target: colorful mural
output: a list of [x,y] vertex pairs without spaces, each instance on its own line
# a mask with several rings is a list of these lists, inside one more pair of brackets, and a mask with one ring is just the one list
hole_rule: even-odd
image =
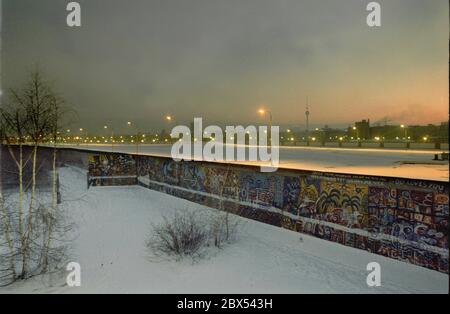
[[136,163],[133,156],[125,154],[117,154],[99,153],[97,154],[88,154],[88,186],[107,185],[132,185],[137,183],[136,168]]
[[235,170],[230,167],[215,167],[212,166],[208,167],[204,167],[205,175],[205,184],[206,192],[216,195],[225,197],[223,198],[238,200],[239,198],[239,174]]
[[272,207],[281,208],[283,200],[283,177],[275,175],[270,175],[248,171],[240,173],[239,190],[239,199],[246,204],[251,204],[258,207],[267,209]]
[[132,156],[124,154],[88,154],[89,168],[89,174],[92,176],[117,176],[132,175],[136,175],[136,166],[134,158]]
[[326,221],[346,226],[352,228],[367,229],[368,213],[367,203],[368,191],[368,186],[364,184],[358,184],[346,182],[338,182],[327,180],[321,180],[320,187],[320,192],[317,200],[315,204],[316,213],[312,217],[318,220]]
[[216,208],[222,208],[245,217],[311,235],[320,238],[421,266],[448,273],[448,226],[449,206],[448,183],[392,178],[373,177],[288,170],[280,170],[274,173],[261,173],[255,168],[235,165],[203,162],[176,162],[171,159],[146,156],[139,156],[137,168],[132,157],[105,154],[90,158],[89,175],[102,176],[127,175],[137,171],[138,177],[149,179],[137,181],[149,188]]

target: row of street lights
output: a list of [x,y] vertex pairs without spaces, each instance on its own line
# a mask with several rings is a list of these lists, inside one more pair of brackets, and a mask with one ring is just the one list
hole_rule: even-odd
[[[139,129],[137,124],[130,121],[127,121],[127,126],[129,127],[133,127],[135,132],[136,138],[136,140],[131,140],[131,142],[135,142],[136,146],[136,154],[140,153],[139,152],[139,148],[140,134]],[[111,127],[112,150],[114,150],[114,131]],[[171,122],[173,121],[173,116],[169,115],[166,115],[165,118],[166,121]],[[108,129],[108,125],[104,125],[104,129]],[[143,137],[146,135],[142,135]]]
[[[271,111],[265,108],[259,108],[258,113],[262,116],[268,116],[269,122],[269,128],[268,133],[269,131],[268,145],[271,145],[272,141],[272,136],[271,132],[273,121],[273,117]],[[135,139],[136,147],[136,153],[139,153],[139,130],[137,124],[128,121],[127,124],[128,127],[134,127],[136,135],[136,141]],[[112,150],[114,150],[114,130],[107,125],[103,125],[105,130],[110,129],[111,131],[112,146]],[[359,130],[357,126],[353,126],[352,128],[356,133],[356,138],[360,144],[360,137]],[[173,116],[168,114],[163,117],[167,122],[171,122],[175,121]],[[407,126],[401,123],[400,128],[404,129],[404,135],[407,139]],[[83,133],[84,129],[80,127],[79,132]],[[428,137],[423,137],[423,141],[427,141]],[[292,131],[288,128],[287,133],[289,133]],[[70,129],[68,129],[67,132],[70,133]],[[316,128],[316,132],[320,129]],[[135,142],[132,139],[131,142]]]
[[[272,141],[271,137],[272,119],[272,113],[270,110],[264,109],[259,109],[258,112],[262,115],[266,115],[266,113],[269,117],[269,137],[268,144],[270,145]],[[136,124],[131,122],[132,121],[127,121],[127,126],[136,128],[135,129],[136,137],[136,153],[140,152],[139,151],[139,130]],[[113,151],[114,149],[114,129],[107,125],[103,125],[103,129],[107,130],[111,130],[111,147]],[[167,115],[163,118],[168,122],[171,122],[175,121],[174,117],[171,115]],[[84,132],[84,128],[79,128],[79,130],[81,134]],[[69,133],[72,131],[69,129],[67,129],[67,133]],[[130,141],[133,142],[134,140]]]
[[[136,154],[140,153],[139,152],[139,134],[140,136],[139,130],[137,124],[130,122],[132,121],[127,121],[127,126],[130,127],[134,127],[135,131],[136,138],[135,140],[131,140],[131,142],[135,142],[136,144]],[[108,128],[111,129],[111,136],[112,142],[111,140],[112,151],[114,151],[114,142],[115,144],[114,137],[114,129],[110,127],[107,126],[109,125],[104,125],[104,129],[107,130]]]

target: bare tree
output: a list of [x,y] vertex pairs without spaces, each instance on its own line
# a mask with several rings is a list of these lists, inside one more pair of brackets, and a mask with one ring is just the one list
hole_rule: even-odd
[[[26,116],[23,106],[12,105],[4,108],[0,108],[0,115],[2,130],[2,141],[7,145],[8,151],[17,168],[17,172],[19,181],[18,216],[17,230],[20,241],[20,246],[21,254],[24,255],[26,246],[24,232],[24,225],[23,221],[24,213],[24,175],[23,170],[29,160],[29,155],[26,161],[24,160],[23,147],[25,140],[25,131],[24,127],[26,123]],[[2,219],[4,227],[4,236],[7,240],[10,250],[10,255],[11,265],[14,265],[14,259],[16,255],[14,250],[13,239],[11,224],[11,214],[8,214],[5,202],[2,199]],[[14,148],[13,143],[18,147],[19,155],[16,156]],[[14,267],[12,269],[14,280],[17,276],[16,271]],[[23,268],[21,272],[22,276],[25,271]]]
[[[1,228],[0,250],[4,240],[9,252],[5,256],[10,264],[6,268],[12,275],[10,280],[25,279],[38,273],[47,272],[51,263],[60,261],[65,247],[58,238],[67,228],[62,222],[64,217],[58,212],[57,195],[57,142],[58,134],[64,115],[67,111],[64,106],[64,101],[52,89],[49,83],[45,82],[38,70],[31,72],[29,80],[22,89],[10,89],[9,104],[0,109],[0,115],[2,142],[6,144],[18,171],[19,185],[19,194],[17,202],[5,202],[3,198],[0,204],[2,221]],[[38,199],[37,191],[38,159],[38,151],[41,144],[49,140],[53,141],[51,204],[46,204],[42,199]],[[24,169],[30,161],[31,163],[31,176],[28,182],[25,182]],[[31,145],[31,152],[24,157],[23,149],[24,145]],[[25,210],[25,198],[27,202],[28,210]],[[26,191],[29,185],[30,191]]]
[[51,105],[52,109],[51,114],[51,124],[50,131],[48,135],[52,139],[53,145],[52,168],[52,201],[48,211],[45,212],[46,229],[44,233],[43,241],[42,268],[42,272],[47,272],[49,265],[49,256],[51,248],[52,240],[57,221],[57,205],[58,207],[57,188],[58,177],[57,168],[57,146],[58,136],[64,115],[68,111],[64,106],[64,102],[60,97],[55,96],[51,98]]
[[226,169],[226,173],[223,180],[220,191],[219,200],[219,213],[211,221],[211,231],[213,235],[214,241],[214,245],[220,248],[224,241],[230,241],[232,237],[236,234],[240,221],[236,216],[231,216],[229,209],[224,207],[224,191],[225,187],[229,185],[231,169],[229,164]]

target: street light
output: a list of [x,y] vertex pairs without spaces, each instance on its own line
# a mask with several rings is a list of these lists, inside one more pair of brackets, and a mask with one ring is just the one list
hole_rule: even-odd
[[266,109],[259,109],[258,112],[262,115],[268,114],[269,116],[269,145],[271,145],[272,139],[271,128],[272,130],[272,115],[271,111],[270,111]]
[[132,123],[133,122],[129,121],[127,123],[128,126],[133,126],[135,128],[136,134],[136,154],[140,153],[139,152],[139,133],[137,125]]
[[[112,153],[114,150],[114,131],[111,127],[111,143]],[[108,126],[106,125],[104,125],[104,129],[107,130],[108,128]],[[105,142],[107,142],[106,140]]]
[[407,136],[407,126],[406,126],[403,124],[401,124],[400,126],[403,130],[404,128],[404,137],[406,140]]
[[79,143],[78,141],[77,145],[81,145],[79,144],[81,143],[83,138],[82,137],[84,129],[83,128],[79,128],[80,134]]
[[352,128],[355,132],[356,130],[356,135],[357,143],[358,147],[361,147],[362,145],[360,140],[360,136],[358,127],[354,126]]
[[[173,122],[175,122],[175,118],[171,115],[169,114],[164,117],[164,118],[169,124],[169,128],[171,127],[170,124]],[[171,129],[169,134],[172,139],[172,131]],[[167,142],[167,139],[165,139],[165,142]],[[187,135],[189,135],[188,133]]]
[[355,126],[354,125],[352,129],[355,131],[356,131],[356,137],[359,142],[360,137],[359,136],[359,131],[357,127]]
[[410,138],[407,134],[407,129],[408,129],[406,125],[402,124],[401,123],[400,128],[404,129],[404,138],[406,142],[406,148],[409,149],[410,147]]

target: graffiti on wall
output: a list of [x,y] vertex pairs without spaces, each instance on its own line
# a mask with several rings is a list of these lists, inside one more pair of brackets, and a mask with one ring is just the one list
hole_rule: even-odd
[[365,229],[367,225],[368,215],[367,201],[368,193],[368,186],[364,184],[360,184],[343,182],[337,182],[326,180],[322,180],[320,184],[320,189],[319,196],[315,204],[316,213],[314,216],[315,219],[331,222],[353,228]]
[[136,184],[136,164],[135,160],[131,155],[123,154],[111,154],[103,153],[101,154],[88,154],[88,186],[107,185],[127,185]]
[[283,196],[283,177],[275,175],[267,175],[262,173],[246,172],[242,172],[240,178],[240,200],[246,203],[250,203],[263,208],[269,208],[271,207],[282,208]]
[[194,163],[179,163],[180,175],[180,186],[194,191],[199,191],[204,192],[206,191],[205,184],[205,173],[204,168],[202,165]]
[[136,175],[136,166],[134,158],[132,156],[124,154],[91,154],[88,156],[89,164],[89,174],[92,176],[113,176]]
[[229,167],[204,167],[205,175],[205,186],[206,192],[220,196],[223,196],[224,198],[238,200],[239,198],[239,173],[235,170]]
[[397,197],[397,190],[393,188],[377,187],[369,187],[368,202],[368,218],[367,231],[375,233],[392,234],[392,226],[396,219]]

